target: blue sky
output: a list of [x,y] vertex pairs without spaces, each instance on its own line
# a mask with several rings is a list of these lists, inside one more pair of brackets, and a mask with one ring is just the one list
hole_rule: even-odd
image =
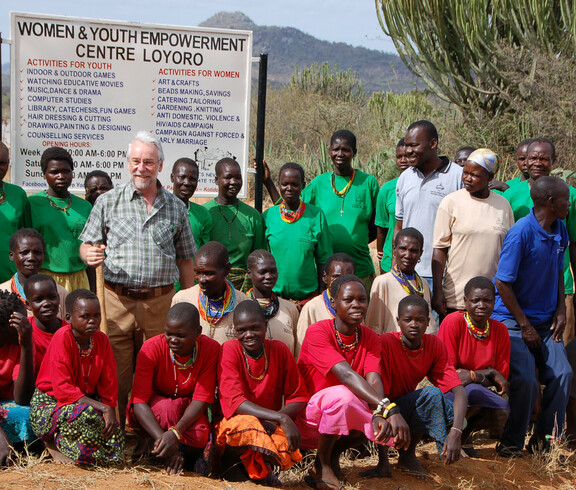
[[[148,0],[49,0],[3,0],[0,18],[0,30],[3,38],[9,38],[9,11],[62,15],[153,23],[195,26],[220,11],[240,11],[246,14],[258,25],[270,25],[294,27],[323,40],[350,44],[388,52],[396,52],[392,41],[383,34],[377,19],[374,0],[357,0],[353,3],[340,0],[166,0],[152,2]],[[2,52],[3,62],[7,62],[8,54],[7,47],[3,45]]]

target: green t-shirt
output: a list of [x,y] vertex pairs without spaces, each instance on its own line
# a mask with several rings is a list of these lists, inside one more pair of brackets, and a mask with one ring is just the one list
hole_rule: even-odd
[[210,236],[212,227],[212,219],[209,211],[205,207],[193,202],[189,202],[188,209],[188,215],[190,224],[197,248],[199,248],[210,240]]
[[246,269],[248,255],[254,250],[266,248],[263,229],[262,217],[255,209],[241,201],[238,201],[238,208],[233,206],[218,205],[214,198],[204,205],[211,215],[213,224],[209,239],[223,243],[229,252],[229,259],[232,267]]
[[276,260],[278,271],[278,280],[273,291],[282,298],[300,300],[318,289],[318,274],[316,264],[324,264],[332,254],[332,248],[330,235],[324,214],[320,208],[307,203],[304,213],[295,223],[284,222],[280,214],[280,206],[274,206],[263,213],[265,236],[271,252]]
[[510,188],[522,182],[521,180],[521,176],[518,176],[505,182]]
[[[503,195],[509,202],[513,212],[515,221],[529,214],[530,210],[533,206],[533,202],[530,196],[530,190],[529,181],[527,180],[518,183],[507,190]],[[569,235],[570,242],[576,242],[576,189],[569,185],[570,195],[570,206],[568,216],[564,221]],[[570,268],[570,259],[569,250],[567,249],[565,254],[564,263],[565,294],[574,294],[574,282]]]
[[[52,206],[44,190],[29,197],[32,220],[32,227],[41,233],[46,244],[46,250],[43,268],[56,273],[71,273],[85,270],[86,266],[79,256],[79,249],[81,242],[78,238],[84,227],[92,208],[91,204],[87,201],[71,194],[71,207],[65,212]],[[66,208],[68,204],[68,198],[62,198],[50,197],[54,204],[62,208]]]
[[[356,276],[364,277],[374,273],[374,268],[368,245],[369,235],[369,227],[376,205],[376,201],[379,188],[376,178],[357,169],[354,181],[344,199],[335,194],[331,185],[332,172],[325,173],[318,176],[308,185],[303,189],[302,198],[305,202],[321,207],[326,217],[332,241],[332,248],[335,253],[345,252],[356,261]],[[349,177],[335,176],[335,185],[337,190],[342,190],[349,181]]]
[[375,220],[375,225],[386,229],[387,231],[383,248],[383,256],[381,262],[381,268],[385,273],[390,271],[392,258],[392,241],[396,220],[395,216],[396,198],[396,186],[398,177],[384,184],[378,193],[377,200]]
[[31,225],[31,221],[29,203],[25,191],[19,186],[4,182],[4,202],[0,203],[0,282],[4,282],[10,279],[16,271],[15,265],[9,258],[9,241],[14,232],[21,228],[28,227]]

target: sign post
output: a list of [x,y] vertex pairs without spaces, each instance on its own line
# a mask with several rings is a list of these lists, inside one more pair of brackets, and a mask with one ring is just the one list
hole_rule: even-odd
[[[30,192],[46,186],[40,168],[40,154],[49,146],[62,146],[70,152],[76,164],[75,177],[71,190],[78,192],[83,186],[84,175],[99,168],[111,174],[115,184],[127,181],[126,156],[127,144],[137,130],[147,130],[156,135],[164,145],[165,163],[159,179],[170,190],[169,176],[173,161],[181,157],[192,157],[199,163],[200,177],[196,197],[211,197],[217,193],[214,177],[214,165],[221,157],[237,158],[246,179],[248,156],[252,34],[248,31],[170,26],[18,13],[11,13],[12,158],[15,163],[12,180]],[[246,187],[239,197],[246,197]]]

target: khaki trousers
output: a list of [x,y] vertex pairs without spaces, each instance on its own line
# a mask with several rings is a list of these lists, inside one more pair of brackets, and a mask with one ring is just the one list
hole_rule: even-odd
[[170,308],[174,290],[161,296],[145,299],[135,299],[125,296],[121,296],[105,287],[105,297],[106,315],[108,323],[108,335],[116,362],[117,368],[118,390],[118,410],[120,424],[124,427],[129,394],[132,388],[134,370],[137,355],[144,341],[156,335],[164,333],[165,318]]

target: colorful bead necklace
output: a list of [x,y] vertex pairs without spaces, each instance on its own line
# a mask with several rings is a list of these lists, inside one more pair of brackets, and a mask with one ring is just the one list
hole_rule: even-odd
[[177,397],[180,384],[178,383],[177,376],[177,370],[189,370],[188,376],[186,380],[181,385],[186,385],[191,378],[192,370],[191,370],[196,360],[198,352],[198,341],[196,340],[193,352],[189,359],[184,363],[179,362],[176,358],[174,354],[170,348],[170,354],[173,364],[174,378],[175,386],[175,390],[173,398]]
[[421,278],[417,272],[414,272],[416,284],[415,288],[411,283],[406,277],[404,273],[398,269],[397,265],[395,264],[391,271],[393,276],[394,276],[402,287],[409,295],[413,294],[418,295],[422,297],[424,296],[424,287],[423,282]]
[[23,304],[27,307],[26,302],[26,296],[22,285],[20,281],[18,275],[18,271],[11,279],[11,291],[19,297]]
[[283,221],[287,223],[293,223],[299,220],[305,211],[306,205],[301,199],[297,210],[295,211],[288,209],[284,201],[280,205],[280,215]]
[[333,318],[336,316],[336,313],[333,307],[332,307],[330,294],[328,289],[326,289],[322,294],[322,295],[326,308]]
[[64,212],[67,215],[72,203],[71,195],[70,193],[67,200],[67,204],[65,207],[61,207],[56,204],[51,197],[51,196],[48,195],[46,190],[45,189],[44,193],[53,208],[57,209]]
[[279,301],[277,296],[272,292],[270,298],[258,298],[254,297],[253,288],[252,288],[246,293],[249,298],[258,303],[260,307],[261,307],[265,317],[268,333],[268,338],[272,340],[272,334],[269,323],[269,320],[275,317],[278,312],[279,308]]
[[466,321],[469,333],[475,338],[479,340],[483,340],[489,337],[490,331],[490,327],[489,320],[486,320],[486,324],[484,329],[481,329],[475,326],[474,325],[469,316],[467,311],[464,316]]
[[409,348],[405,345],[404,341],[401,335],[400,340],[401,344],[404,352],[409,359],[417,359],[422,354],[423,350],[423,344],[422,342],[419,348],[414,350]]
[[345,187],[340,191],[336,189],[335,180],[335,175],[333,171],[331,178],[331,184],[333,192],[339,197],[343,198],[342,199],[340,215],[343,216],[344,210],[344,200],[346,195],[350,189],[353,183],[355,177],[356,171],[355,169],[352,169],[352,173],[350,178]]
[[335,323],[335,319],[333,322],[333,326],[335,333],[336,339],[339,346],[343,351],[348,352],[355,350],[359,342],[360,337],[359,328],[356,328],[354,334],[355,338],[353,342],[349,344],[345,344],[342,338],[340,333],[337,329]]
[[[80,361],[82,374],[84,381],[84,394],[88,396],[87,383],[91,372],[92,362],[93,340],[92,336],[90,337],[88,349],[82,349],[80,345],[75,338],[80,356]],[[89,357],[90,357],[88,372],[89,373],[85,374],[83,359]]]
[[[263,344],[263,353],[265,361],[265,364],[264,369],[261,375],[257,377],[255,376],[250,372],[249,365],[248,357],[250,357],[244,349],[242,349],[244,354],[246,369],[248,374],[250,378],[256,381],[260,381],[263,379],[267,372],[269,364],[268,362],[268,358],[266,352],[265,346]],[[256,360],[260,359],[262,355],[262,354],[261,354]]]
[[192,353],[189,359],[184,363],[178,361],[173,351],[170,348],[170,355],[174,366],[181,370],[189,369],[195,362],[197,357],[198,349],[198,340],[196,340],[194,348]]
[[209,299],[200,289],[198,300],[198,307],[201,317],[213,327],[219,324],[228,313],[232,312],[236,304],[236,296],[235,291],[230,282],[226,278],[225,285],[225,291],[223,297],[215,300]]

